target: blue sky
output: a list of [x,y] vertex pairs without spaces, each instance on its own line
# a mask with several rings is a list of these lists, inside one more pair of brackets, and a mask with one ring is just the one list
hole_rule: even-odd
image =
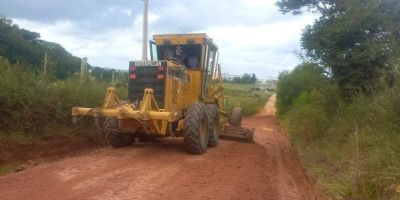
[[[295,52],[301,51],[299,42],[302,30],[305,26],[312,23],[316,17],[310,14],[295,16],[281,14],[275,4],[275,0],[149,0],[149,38],[154,34],[204,32],[214,39],[220,49],[220,62],[223,67],[223,72],[231,74],[256,73],[259,78],[277,77],[280,71],[291,69],[299,62]],[[111,68],[126,69],[129,60],[139,60],[141,56],[142,10],[142,0],[121,0],[115,1],[93,0],[71,0],[67,1],[55,0],[0,0],[0,14],[13,19],[16,24],[23,28],[41,33],[42,39],[59,43],[76,56],[81,57],[87,57],[92,65]]]

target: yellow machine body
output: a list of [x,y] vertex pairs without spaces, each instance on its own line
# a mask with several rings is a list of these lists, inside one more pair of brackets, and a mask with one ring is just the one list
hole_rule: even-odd
[[[114,87],[108,88],[103,106],[96,108],[88,108],[76,107],[72,108],[73,121],[77,122],[83,116],[94,116],[96,125],[103,128],[106,135],[110,135],[110,143],[115,147],[127,146],[133,143],[135,139],[144,140],[156,137],[183,136],[184,145],[188,152],[201,155],[209,147],[217,146],[219,136],[236,139],[243,139],[247,141],[252,141],[253,130],[245,129],[240,127],[241,117],[240,108],[234,109],[231,115],[226,112],[224,93],[224,85],[221,71],[221,67],[218,63],[218,48],[212,40],[205,34],[176,34],[172,35],[154,35],[154,41],[150,41],[151,61],[130,61],[129,66],[128,95],[128,103],[120,100]],[[100,119],[105,119],[101,127]]]
[[[89,115],[95,117],[114,117],[118,119],[119,123],[119,132],[135,134],[140,128],[147,134],[162,136],[178,136],[182,135],[184,111],[192,104],[198,102],[216,104],[220,110],[220,116],[221,132],[225,126],[221,126],[228,121],[229,116],[225,111],[223,92],[223,84],[220,66],[217,62],[218,56],[218,48],[210,38],[205,34],[180,34],[176,35],[155,35],[153,45],[157,46],[166,45],[178,46],[183,45],[191,46],[196,45],[199,51],[197,55],[197,66],[189,68],[176,60],[172,58],[164,58],[164,61],[138,61],[134,64],[144,65],[140,67],[148,67],[145,65],[150,65],[158,67],[165,67],[163,71],[163,81],[164,101],[163,106],[159,105],[154,96],[154,90],[150,88],[143,89],[143,97],[137,104],[133,103],[122,103],[119,99],[114,87],[108,88],[103,106],[98,108],[88,108],[76,107],[72,108],[72,116],[76,117]],[[176,123],[174,130],[170,127],[172,123]]]

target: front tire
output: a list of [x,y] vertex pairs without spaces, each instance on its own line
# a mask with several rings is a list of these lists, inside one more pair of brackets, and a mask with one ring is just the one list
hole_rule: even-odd
[[184,136],[183,140],[186,151],[192,154],[202,154],[206,151],[208,143],[209,137],[208,132],[207,117],[205,112],[206,108],[203,104],[199,103],[195,103],[188,108],[185,113],[184,122]]
[[241,126],[242,118],[242,108],[238,106],[234,107],[234,108],[232,112],[230,121],[230,125],[239,127]]
[[208,129],[208,133],[209,137],[208,144],[209,147],[214,147],[218,145],[220,132],[219,115],[219,110],[217,106],[213,104],[207,104],[206,107],[207,113]]

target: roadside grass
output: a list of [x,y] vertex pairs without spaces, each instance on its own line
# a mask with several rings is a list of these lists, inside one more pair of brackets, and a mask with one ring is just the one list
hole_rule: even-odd
[[400,199],[400,156],[399,116],[391,110],[395,102],[386,101],[390,98],[387,93],[376,97],[361,97],[351,104],[340,109],[340,113],[332,118],[328,118],[320,105],[296,106],[283,117],[283,123],[290,134],[291,139],[306,167],[316,179],[318,184],[325,194],[332,199],[377,200],[393,200]]
[[[90,107],[98,107],[102,105],[107,89],[111,84],[107,82],[100,82],[93,80],[89,80],[81,84],[77,77],[70,77],[69,79],[60,81],[25,69],[17,64],[12,64],[5,59],[0,57],[0,167],[0,175],[9,172],[15,172],[21,170],[18,164],[31,158],[52,156],[58,152],[66,153],[66,149],[71,152],[77,149],[92,146],[102,146],[105,142],[103,133],[94,127],[92,119],[82,123],[79,129],[73,126],[71,122],[71,108],[75,106]],[[121,99],[127,98],[127,90],[125,86],[117,87],[118,93]]]
[[227,96],[226,100],[227,112],[231,112],[235,106],[242,106],[242,112],[243,116],[250,116],[256,114],[261,111],[261,110],[271,95],[271,93],[267,93],[263,91],[258,90],[254,90],[254,85],[250,84],[238,84],[224,83],[225,90],[224,91],[226,96]]
[[[106,91],[106,88],[110,86],[110,83],[93,81],[91,80],[81,84],[76,76],[63,81],[54,80],[50,77],[45,77],[34,72],[26,71],[22,66],[10,64],[5,58],[0,58],[0,130],[1,128],[0,139],[9,138],[23,141],[28,140],[42,132],[46,127],[54,124],[67,125],[71,125],[71,108],[75,106],[90,107],[97,107],[102,105]],[[121,86],[118,91],[122,98],[127,96],[127,89]],[[10,130],[14,134],[7,134]]]
[[329,199],[340,200],[396,200],[400,199],[400,110],[400,85],[395,85],[391,87],[385,87],[371,95],[361,95],[352,97],[351,101],[342,98],[337,86],[326,78],[321,78],[319,73],[308,69],[298,68],[290,73],[282,74],[278,82],[277,101],[279,118],[289,134],[290,139],[308,171],[315,179],[318,186]]

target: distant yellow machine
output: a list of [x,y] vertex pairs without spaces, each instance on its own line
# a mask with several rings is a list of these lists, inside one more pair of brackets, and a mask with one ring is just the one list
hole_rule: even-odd
[[72,108],[73,121],[77,122],[80,117],[89,115],[94,117],[97,125],[101,124],[99,119],[104,119],[102,127],[113,147],[121,147],[131,145],[138,137],[138,141],[148,141],[158,137],[182,136],[185,148],[189,153],[198,154],[204,153],[208,147],[217,146],[220,135],[231,138],[237,138],[252,141],[253,130],[240,128],[241,120],[241,109],[237,106],[230,115],[226,110],[223,81],[220,66],[218,62],[219,55],[217,45],[205,34],[174,34],[172,35],[156,35],[150,43],[151,61],[134,61],[129,63],[128,103],[123,103],[118,97],[114,87],[108,88],[103,106],[98,108],[88,108],[76,107]]

